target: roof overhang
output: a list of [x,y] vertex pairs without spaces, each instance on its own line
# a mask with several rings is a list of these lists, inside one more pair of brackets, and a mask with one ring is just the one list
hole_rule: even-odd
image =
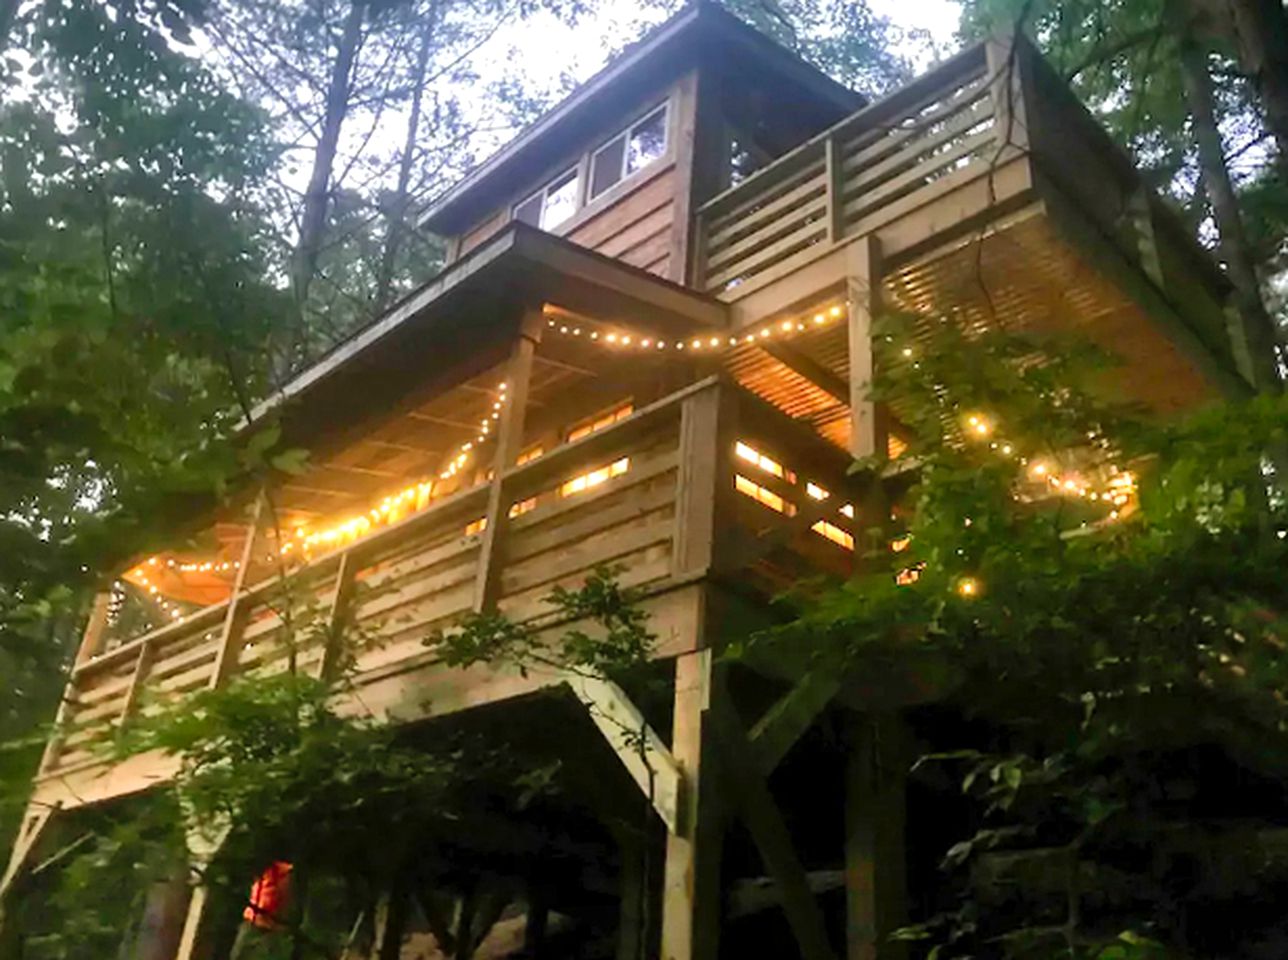
[[546,305],[671,337],[729,325],[727,307],[720,301],[521,223],[512,223],[302,372],[254,409],[243,433],[271,420],[281,425],[283,443],[313,448],[328,434],[339,436],[356,422],[397,407],[452,381],[472,362],[489,364],[489,344],[502,348],[513,336],[524,308]]
[[428,206],[418,219],[421,227],[447,236],[463,232],[489,213],[527,179],[530,172],[562,161],[568,146],[594,134],[605,122],[635,107],[634,101],[653,87],[667,83],[702,57],[704,61],[723,56],[756,63],[756,77],[786,105],[805,102],[822,113],[820,129],[863,106],[864,98],[835,81],[759,31],[712,4],[699,2],[687,5],[516,136],[509,143]]

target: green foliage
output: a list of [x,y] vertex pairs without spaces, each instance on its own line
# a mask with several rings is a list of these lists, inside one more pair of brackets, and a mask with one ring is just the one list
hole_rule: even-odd
[[[908,537],[902,553],[873,552],[864,574],[830,591],[805,595],[797,620],[752,640],[752,652],[810,648],[818,669],[848,671],[883,662],[919,672],[967,722],[949,749],[932,752],[918,766],[951,768],[974,812],[973,829],[948,851],[943,864],[962,900],[926,926],[952,956],[977,953],[989,942],[1011,956],[1049,956],[1053,942],[1075,951],[1129,950],[1111,940],[1129,928],[1189,950],[1181,916],[1242,894],[1270,890],[1280,866],[1247,837],[1278,825],[1270,809],[1253,810],[1219,779],[1233,777],[1281,799],[1288,779],[1288,662],[1287,505],[1262,458],[1288,439],[1288,400],[1273,396],[1209,406],[1172,426],[1104,399],[1106,363],[1089,350],[1005,332],[971,333],[947,323],[913,324],[895,317],[882,323],[876,398],[890,404],[911,434],[916,478],[879,540]],[[1090,499],[1098,481],[1115,467],[1135,475],[1140,506]],[[1052,918],[1039,893],[1078,904]],[[916,583],[896,585],[896,567],[922,569]],[[1221,834],[1236,817],[1251,818],[1236,832]],[[1063,490],[1070,478],[1089,495]],[[1040,873],[1026,888],[1025,868]]]
[[620,570],[600,566],[588,577],[582,587],[572,590],[558,585],[545,600],[554,608],[557,622],[589,622],[595,632],[571,628],[550,639],[547,623],[516,623],[500,613],[470,614],[457,629],[436,631],[424,641],[447,666],[462,667],[483,663],[512,662],[524,673],[537,666],[571,670],[594,676],[616,676],[646,663],[656,638],[647,628],[647,614],[638,607],[636,592],[622,588],[616,580]]

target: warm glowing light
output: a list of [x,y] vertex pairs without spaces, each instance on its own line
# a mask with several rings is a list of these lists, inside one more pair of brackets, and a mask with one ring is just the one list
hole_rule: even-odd
[[980,589],[978,581],[973,578],[968,577],[960,580],[957,585],[957,591],[961,596],[969,598],[977,596]]

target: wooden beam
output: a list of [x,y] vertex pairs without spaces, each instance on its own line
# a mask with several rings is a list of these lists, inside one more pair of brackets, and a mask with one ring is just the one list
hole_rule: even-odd
[[796,373],[808,380],[842,404],[849,406],[851,402],[851,394],[849,385],[846,380],[802,352],[787,344],[767,342],[760,346],[774,358],[788,367]]
[[331,598],[328,610],[323,654],[318,667],[318,678],[324,681],[335,680],[343,652],[344,633],[349,625],[350,602],[352,595],[357,564],[354,549],[348,548],[340,557],[337,569],[335,586]]
[[[28,807],[15,838],[6,870],[0,880],[0,906],[26,864],[26,860],[50,824],[54,811],[53,806],[32,806]],[[0,911],[0,921],[4,917]]]
[[472,609],[477,612],[494,609],[500,589],[501,544],[509,510],[506,494],[505,471],[515,464],[522,447],[525,417],[534,356],[544,326],[541,305],[526,307],[521,319],[519,333],[506,368],[507,400],[502,409],[497,432],[495,457],[486,515],[486,523],[481,540]]
[[822,914],[811,890],[807,873],[797,854],[786,824],[769,790],[752,747],[737,715],[725,696],[718,696],[712,704],[711,720],[719,741],[719,763],[731,798],[748,829],[766,868],[780,887],[783,907],[803,960],[835,960],[835,955],[829,943]]
[[748,739],[756,756],[757,766],[763,776],[768,776],[836,695],[841,686],[841,678],[814,668],[806,673],[786,694],[773,704],[748,732]]
[[[210,934],[206,908],[208,901],[208,887],[199,883],[192,889],[177,948],[172,960],[198,960],[205,955],[208,945],[204,942]],[[198,870],[211,862],[226,838],[228,832],[227,828],[216,828],[212,833],[193,830],[188,831],[186,841],[190,862]]]
[[888,941],[889,934],[906,921],[905,787],[907,764],[906,732],[901,719],[892,714],[880,715],[855,714],[851,725],[846,780],[845,823],[846,919],[846,960],[889,960],[907,955],[902,943]]
[[723,826],[708,716],[711,697],[711,651],[705,648],[676,658],[672,750],[684,777],[680,831],[667,835],[663,885],[661,944],[661,960],[705,960],[717,956],[720,929],[719,900],[720,867]]
[[565,681],[587,709],[592,720],[663,821],[671,834],[681,829],[680,813],[681,771],[676,759],[623,690],[611,681],[571,673]]
[[885,449],[884,438],[879,436],[875,405],[869,395],[873,376],[872,321],[880,309],[880,287],[881,281],[879,244],[875,237],[868,235],[847,246],[846,288],[848,305],[849,380],[849,405],[851,409],[850,454],[857,459],[872,456]]
[[228,680],[235,669],[240,652],[241,637],[248,611],[242,595],[253,559],[256,542],[259,538],[266,507],[267,493],[262,490],[256,501],[232,588],[209,684],[211,690],[223,686]]
[[1030,51],[1021,34],[1013,30],[1001,30],[985,41],[985,57],[995,120],[994,127],[998,141],[998,157],[1009,148],[1023,150],[1029,147],[1029,138],[1025,92],[1027,88],[1027,56]]

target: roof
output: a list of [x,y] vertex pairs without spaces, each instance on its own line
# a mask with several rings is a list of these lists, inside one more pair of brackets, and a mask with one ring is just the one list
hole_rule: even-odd
[[512,223],[305,369],[253,410],[245,428],[252,428],[271,415],[281,424],[284,443],[312,447],[342,439],[348,429],[366,418],[407,402],[408,398],[439,386],[465,359],[486,358],[488,343],[503,344],[512,336],[523,306],[548,303],[571,311],[624,322],[670,336],[685,335],[697,329],[726,327],[727,307],[714,298],[516,221]]
[[531,178],[531,171],[560,162],[569,144],[592,134],[605,120],[633,107],[632,100],[651,85],[671,80],[700,56],[705,59],[720,55],[756,62],[755,78],[785,101],[803,98],[839,118],[863,106],[865,98],[840,84],[758,30],[716,6],[700,0],[687,5],[616,58],[454,186],[429,204],[419,219],[419,226],[446,235],[463,232],[493,210]]

